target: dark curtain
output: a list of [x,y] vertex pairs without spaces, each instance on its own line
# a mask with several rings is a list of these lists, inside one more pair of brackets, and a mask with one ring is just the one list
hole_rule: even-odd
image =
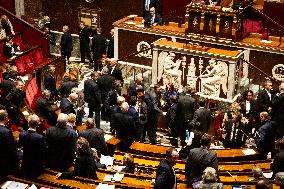
[[[265,14],[284,27],[284,5],[283,3],[271,2],[266,2],[265,0],[264,4],[263,13]],[[270,29],[281,29],[275,24],[274,24],[270,21],[266,19],[263,19],[263,23],[264,27],[266,27]]]
[[4,7],[6,9],[12,13],[15,14],[15,0],[0,0],[0,6]]
[[175,16],[184,17],[186,12],[186,5],[187,5],[192,1],[190,0],[162,0],[163,15],[166,16]]

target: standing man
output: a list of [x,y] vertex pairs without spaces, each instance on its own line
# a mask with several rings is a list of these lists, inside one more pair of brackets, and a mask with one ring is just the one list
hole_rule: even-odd
[[181,145],[184,146],[187,144],[185,142],[186,138],[186,130],[190,130],[189,125],[193,118],[194,113],[195,109],[195,99],[192,97],[191,92],[192,94],[192,89],[190,86],[186,86],[185,88],[185,92],[186,94],[180,97],[178,101],[176,113],[176,117],[178,121],[179,125],[178,131],[181,141]]
[[69,114],[72,113],[76,115],[76,110],[74,109],[76,109],[75,105],[78,99],[78,95],[75,93],[71,93],[68,98],[62,98],[61,103],[60,101],[60,105],[61,113]]
[[[128,89],[128,95],[129,97],[133,96],[137,96],[137,92],[141,92],[144,91],[144,87],[143,78],[142,74],[137,74],[135,77],[135,81],[131,82]],[[140,89],[137,91],[138,88],[142,88]]]
[[156,137],[157,137],[156,133],[157,129],[158,119],[160,114],[163,114],[163,112],[161,108],[160,97],[160,86],[157,84],[153,86],[155,87],[151,89],[150,90],[147,95],[149,98],[150,103],[147,104],[149,113],[147,113],[148,117],[148,121],[146,129],[148,137],[149,137],[150,143],[155,144],[157,143]]
[[114,58],[114,29],[111,29],[110,34],[111,34],[111,38],[108,43],[107,53],[107,57],[110,58]]
[[147,18],[145,17],[149,16],[150,12],[150,10],[153,6],[156,9],[157,13],[160,13],[161,9],[161,5],[160,0],[144,0],[144,7],[143,14],[143,18]]
[[94,70],[97,71],[99,67],[97,61],[103,57],[106,53],[107,42],[105,37],[100,33],[102,33],[102,29],[101,28],[97,28],[97,34],[93,36],[92,40],[92,44],[91,48],[93,55],[94,66]]
[[272,82],[270,80],[266,80],[265,82],[264,89],[260,91],[257,98],[258,104],[258,108],[260,112],[264,112],[263,111],[270,113],[272,109],[272,100],[274,96],[273,90],[272,87]]
[[26,132],[25,130],[21,132],[19,138],[19,142],[23,147],[23,161],[22,165],[24,172],[25,177],[29,180],[30,179],[34,179],[38,177],[42,172],[44,168],[45,164],[47,147],[46,142],[44,137],[38,133],[37,133],[36,129],[40,123],[40,119],[37,115],[33,114],[28,119],[29,128]]
[[109,70],[109,74],[113,76],[115,79],[116,80],[120,80],[122,84],[124,81],[122,75],[121,69],[119,68],[117,60],[115,58],[111,58],[110,61]]
[[0,157],[0,181],[4,182],[9,174],[12,174],[18,170],[18,166],[19,164],[17,156],[16,147],[12,131],[7,128],[7,124],[9,120],[8,117],[8,113],[4,110],[0,110],[0,152],[1,150]]
[[71,33],[70,35],[69,31],[69,27],[66,25],[64,25],[62,31],[63,29],[63,35],[62,35],[60,44],[61,48],[61,55],[64,57],[65,63],[67,58],[67,62],[69,65],[69,58],[71,57],[71,53],[73,49],[73,45]]
[[47,74],[44,77],[44,86],[45,90],[49,90],[51,93],[51,100],[55,100],[56,95],[57,97],[56,86],[55,72],[55,68],[54,66],[50,66],[49,65],[48,70]]
[[145,17],[144,21],[144,25],[147,26],[154,26],[161,25],[162,23],[161,17],[160,14],[156,13],[155,8],[153,7],[151,8],[150,9],[150,14],[146,17]]
[[282,138],[284,135],[284,125],[283,127],[284,119],[284,83],[280,83],[282,84],[279,87],[279,93],[276,94],[272,101],[272,120],[274,121],[275,125],[276,135],[277,139],[280,138]]
[[241,103],[241,109],[242,113],[249,121],[248,125],[245,130],[246,133],[250,133],[252,128],[254,128],[256,125],[256,120],[260,120],[258,118],[258,113],[256,101],[254,99],[254,95],[252,90],[249,90],[244,93],[244,101],[242,105]]
[[174,166],[176,163],[177,158],[178,160],[179,155],[175,148],[174,148],[171,147],[166,150],[166,158],[161,161],[157,168],[154,189],[175,189],[177,185],[176,175],[174,170]]
[[200,143],[201,141],[201,146],[202,147],[198,148],[191,149],[188,155],[186,164],[185,169],[185,175],[188,182],[188,187],[192,187],[191,188],[202,180],[202,176],[203,172],[207,167],[211,167],[215,169],[216,170],[218,170],[218,162],[216,154],[213,152],[209,151],[209,149],[211,142],[211,136],[207,134],[204,134],[201,138]]
[[90,49],[89,45],[90,41],[89,36],[89,32],[87,28],[86,29],[85,24],[84,22],[80,22],[80,26],[79,24],[80,29],[79,33],[80,47],[81,59],[81,63],[85,63],[85,58],[86,56],[89,60],[91,68],[92,67],[93,61],[90,55]]
[[202,132],[203,133],[208,133],[208,131],[210,127],[211,115],[211,111],[205,107],[206,103],[205,99],[200,99],[198,104],[199,104],[200,107],[194,112],[194,116],[192,121],[191,122],[191,126],[192,126],[194,130],[198,130]]
[[101,93],[99,86],[97,82],[99,76],[98,72],[95,72],[95,71],[91,73],[91,78],[85,81],[84,84],[84,99],[88,104],[89,109],[89,113],[88,117],[91,118],[93,118],[93,113],[95,110],[95,123],[98,129],[99,127],[100,129],[100,111],[102,106]]

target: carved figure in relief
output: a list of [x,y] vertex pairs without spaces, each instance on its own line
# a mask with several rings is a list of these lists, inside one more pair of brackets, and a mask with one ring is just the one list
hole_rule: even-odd
[[181,85],[181,81],[182,71],[180,70],[179,69],[182,62],[183,61],[185,61],[185,56],[181,61],[180,59],[175,61],[174,62],[175,55],[176,54],[172,53],[165,52],[164,51],[160,53],[158,59],[158,74],[157,81],[160,81],[163,77],[163,85],[166,85],[171,83],[175,85],[175,86],[179,86]]
[[225,94],[227,94],[228,89],[227,88],[228,68],[227,64],[224,62],[220,61],[216,61],[213,59],[212,58],[209,62],[209,66],[207,66],[205,72],[207,72],[208,73],[199,76],[201,80],[201,82],[202,92],[207,95],[210,95],[215,97],[219,97],[220,95],[220,88],[222,85],[222,89]]

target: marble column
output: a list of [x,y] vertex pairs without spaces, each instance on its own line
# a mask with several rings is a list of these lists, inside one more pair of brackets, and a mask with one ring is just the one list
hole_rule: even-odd
[[114,58],[118,59],[119,55],[118,54],[118,29],[116,26],[114,29]]
[[152,64],[152,84],[157,84],[157,75],[158,59],[158,50],[154,48],[152,52],[153,53]]
[[232,62],[234,61],[230,62],[229,63],[229,67],[228,80],[228,84],[227,99],[232,100],[234,96],[235,85],[236,81],[235,82],[236,68],[236,62]]
[[18,17],[22,17],[20,16],[25,15],[25,9],[24,0],[16,0],[15,3],[15,8],[17,18]]

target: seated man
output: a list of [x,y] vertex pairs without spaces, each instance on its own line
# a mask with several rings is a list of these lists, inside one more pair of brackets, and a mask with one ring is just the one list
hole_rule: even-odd
[[13,42],[11,37],[9,37],[8,36],[7,41],[4,46],[3,51],[4,56],[9,57],[9,58],[13,56],[16,53],[14,52],[20,51],[20,47],[14,43]]
[[150,9],[150,15],[145,18],[145,20],[141,21],[145,24],[144,25],[149,27],[151,26],[162,25],[162,22],[160,14],[156,13],[155,12],[155,8],[153,7],[151,8]]

